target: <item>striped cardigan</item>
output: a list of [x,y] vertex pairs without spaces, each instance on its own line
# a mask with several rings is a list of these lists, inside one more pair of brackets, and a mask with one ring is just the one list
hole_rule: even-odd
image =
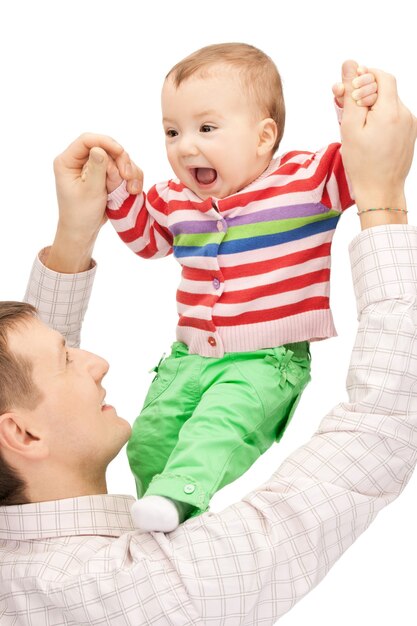
[[182,267],[182,276],[177,295],[178,314],[177,339],[188,345],[189,352],[211,357],[221,357],[226,352],[250,351],[299,341],[322,339],[336,334],[329,304],[330,254],[332,238],[341,212],[353,203],[344,171],[340,153],[340,144],[332,144],[318,152],[290,152],[273,160],[263,174],[240,192],[222,199],[210,198],[202,200],[177,180],[156,184],[148,193],[137,196],[129,195],[123,184],[109,196],[107,214],[120,237],[135,253],[144,258],[159,258],[173,253]]

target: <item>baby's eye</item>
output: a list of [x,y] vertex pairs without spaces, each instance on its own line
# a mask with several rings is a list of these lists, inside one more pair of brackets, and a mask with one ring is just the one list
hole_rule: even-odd
[[66,351],[66,364],[70,364],[72,361],[70,358],[69,353],[70,352]]
[[213,125],[205,124],[200,127],[200,132],[207,133],[211,132],[216,129],[215,128]]
[[178,132],[176,130],[172,129],[168,129],[166,132],[166,136],[169,137],[174,137],[178,135]]

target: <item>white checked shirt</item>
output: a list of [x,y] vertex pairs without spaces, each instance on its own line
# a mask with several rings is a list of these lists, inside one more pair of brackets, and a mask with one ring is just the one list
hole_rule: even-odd
[[[238,503],[217,514],[206,513],[183,524],[174,533],[139,533],[133,529],[129,512],[133,497],[102,495],[0,508],[0,622],[2,626],[145,625],[263,626],[273,624],[318,582],[334,563],[374,519],[378,511],[397,497],[407,482],[417,460],[417,346],[416,311],[417,281],[417,227],[393,226],[366,230],[351,244],[351,257],[360,321],[348,378],[349,402],[337,405],[322,421],[318,431],[309,442],[290,456],[267,482]],[[88,300],[92,273],[60,277],[36,262],[28,292],[29,300],[42,309],[44,319],[76,337]]]

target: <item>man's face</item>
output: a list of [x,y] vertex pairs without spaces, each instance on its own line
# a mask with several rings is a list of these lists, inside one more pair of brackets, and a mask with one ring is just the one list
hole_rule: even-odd
[[262,116],[251,103],[235,71],[222,65],[212,68],[212,73],[204,78],[194,75],[176,87],[171,78],[166,79],[162,92],[162,110],[168,160],[177,177],[201,199],[210,197],[223,198],[237,192],[258,177],[263,170],[265,157],[260,157],[258,153],[259,135],[259,126]]
[[11,352],[25,356],[33,365],[33,380],[43,397],[34,410],[25,411],[25,418],[34,435],[44,441],[48,449],[48,459],[72,472],[76,469],[88,476],[100,471],[104,471],[110,461],[127,441],[130,435],[130,425],[123,419],[117,416],[116,410],[111,406],[104,403],[105,391],[102,385],[102,380],[108,370],[108,363],[103,359],[86,351],[67,347],[61,334],[50,329],[38,320],[34,319],[9,332],[8,344]]

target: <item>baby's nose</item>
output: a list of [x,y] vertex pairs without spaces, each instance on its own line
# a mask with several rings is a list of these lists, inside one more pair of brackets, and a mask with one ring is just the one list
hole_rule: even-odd
[[180,145],[180,150],[183,155],[193,155],[198,153],[198,148],[197,143],[192,135],[188,134],[184,134],[181,138]]

